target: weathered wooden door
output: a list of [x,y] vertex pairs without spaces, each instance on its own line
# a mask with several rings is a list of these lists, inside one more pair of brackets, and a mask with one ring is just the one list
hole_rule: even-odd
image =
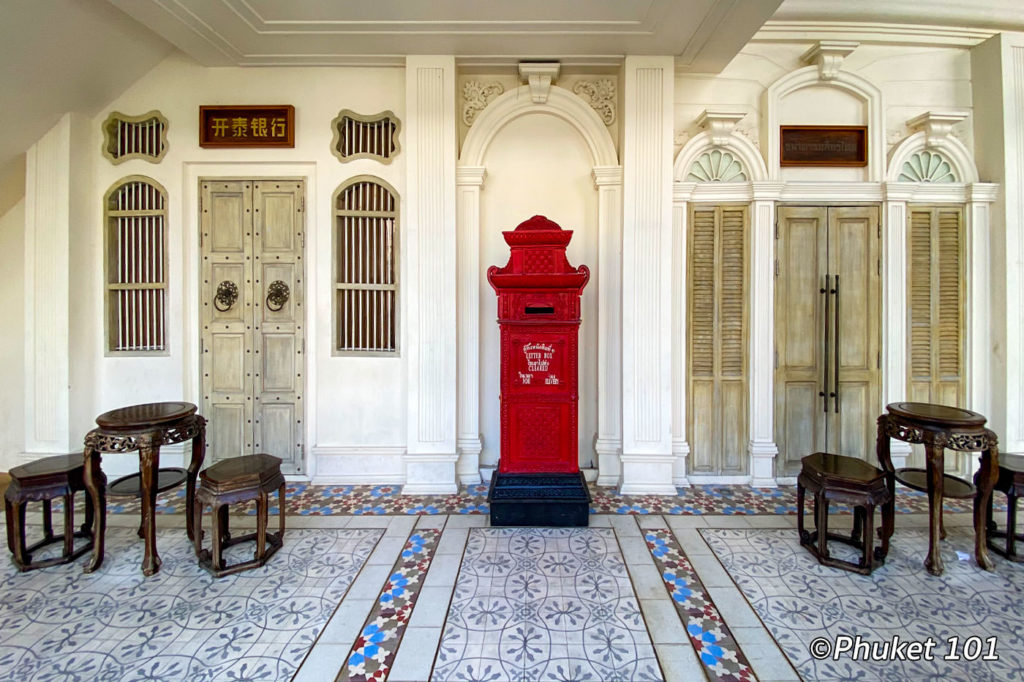
[[202,318],[202,359],[203,413],[209,421],[207,433],[209,455],[213,461],[262,451],[282,458],[285,473],[303,472],[302,402],[304,365],[303,264],[304,185],[302,180],[286,179],[201,180]]
[[[908,311],[909,333],[908,400],[965,407],[966,389],[964,366],[964,334],[965,290],[963,209],[959,206],[910,206],[908,210]],[[970,474],[971,454],[947,451],[945,459],[946,469],[964,475]],[[924,455],[922,446],[914,446],[911,461],[912,466],[924,466]]]
[[747,378],[747,279],[748,247],[746,206],[699,206],[692,209],[688,246],[688,431],[691,448],[689,473],[710,475],[740,475],[748,473],[747,440],[748,389]]
[[799,473],[801,458],[816,451],[827,451],[870,460],[874,451],[875,420],[880,412],[880,233],[877,207],[781,207],[778,214],[775,313],[775,438],[780,450],[776,475],[786,477]]

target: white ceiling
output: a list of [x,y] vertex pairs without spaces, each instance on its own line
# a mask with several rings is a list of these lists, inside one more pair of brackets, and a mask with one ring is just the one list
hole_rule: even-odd
[[[779,39],[783,36],[832,37],[846,25],[870,31],[886,23],[890,40],[900,41],[901,32],[890,24],[965,27],[959,38],[971,45],[995,30],[1024,30],[1023,0],[594,0],[0,0],[0,180],[4,179],[22,153],[70,110],[92,115],[177,48],[204,65],[294,65],[401,64],[406,54],[455,54],[463,66],[511,65],[522,59],[556,59],[567,65],[617,64],[625,54],[671,54],[682,71],[718,72],[758,30],[762,39]],[[937,28],[933,33],[946,41],[949,37]]]
[[297,2],[262,0],[108,0],[206,66],[401,64],[407,54],[456,54],[467,64],[512,64],[522,59],[558,58],[564,64],[616,63],[626,54],[676,55],[679,67],[712,72],[720,70],[778,8],[781,0],[458,0],[304,0]]

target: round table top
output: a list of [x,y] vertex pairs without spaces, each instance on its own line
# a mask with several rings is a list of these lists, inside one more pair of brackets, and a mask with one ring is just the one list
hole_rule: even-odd
[[984,425],[988,419],[981,414],[968,410],[945,405],[913,402],[899,402],[888,404],[887,410],[892,415],[936,426],[955,427],[979,427]]
[[136,429],[159,426],[180,420],[193,414],[197,411],[196,405],[185,402],[161,402],[135,405],[116,409],[106,412],[96,418],[97,425],[103,429],[120,430]]

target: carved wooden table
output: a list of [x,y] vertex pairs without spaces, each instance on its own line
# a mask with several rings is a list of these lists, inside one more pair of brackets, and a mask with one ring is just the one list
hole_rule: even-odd
[[192,439],[191,461],[187,469],[186,481],[187,487],[186,524],[188,535],[192,539],[196,479],[205,455],[205,419],[196,413],[196,405],[184,402],[162,402],[137,405],[113,410],[100,415],[96,420],[98,427],[87,434],[84,448],[85,486],[94,512],[93,521],[94,542],[92,558],[84,570],[87,574],[99,568],[103,561],[106,505],[106,477],[100,467],[102,452],[139,452],[142,520],[140,532],[146,542],[142,570],[147,577],[156,573],[161,563],[156,548],[155,510],[160,447]]
[[[974,497],[975,557],[980,568],[991,571],[995,567],[986,550],[986,512],[999,472],[997,438],[995,433],[984,427],[986,419],[983,415],[964,409],[924,403],[901,402],[889,404],[886,413],[878,417],[877,455],[882,468],[888,473],[887,480],[893,496],[883,514],[882,551],[886,554],[893,529],[895,480],[899,480],[910,487],[927,491],[929,503],[929,552],[924,564],[931,575],[942,575],[944,568],[939,549],[939,543],[944,534],[942,526],[942,502],[945,480],[950,479],[970,493],[971,484],[944,473],[944,449],[980,453],[980,468],[975,478]],[[923,485],[909,476],[916,470],[908,469],[895,470],[891,461],[890,438],[924,445],[926,457],[925,481]]]

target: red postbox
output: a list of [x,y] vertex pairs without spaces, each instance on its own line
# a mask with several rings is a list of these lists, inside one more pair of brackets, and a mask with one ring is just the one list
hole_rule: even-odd
[[505,267],[491,266],[487,278],[497,295],[501,361],[500,397],[501,438],[499,469],[491,479],[491,525],[585,525],[589,514],[589,493],[578,467],[578,336],[581,294],[590,276],[585,264],[573,269],[566,258],[566,249],[573,233],[542,216],[535,216],[503,235],[512,252]]

